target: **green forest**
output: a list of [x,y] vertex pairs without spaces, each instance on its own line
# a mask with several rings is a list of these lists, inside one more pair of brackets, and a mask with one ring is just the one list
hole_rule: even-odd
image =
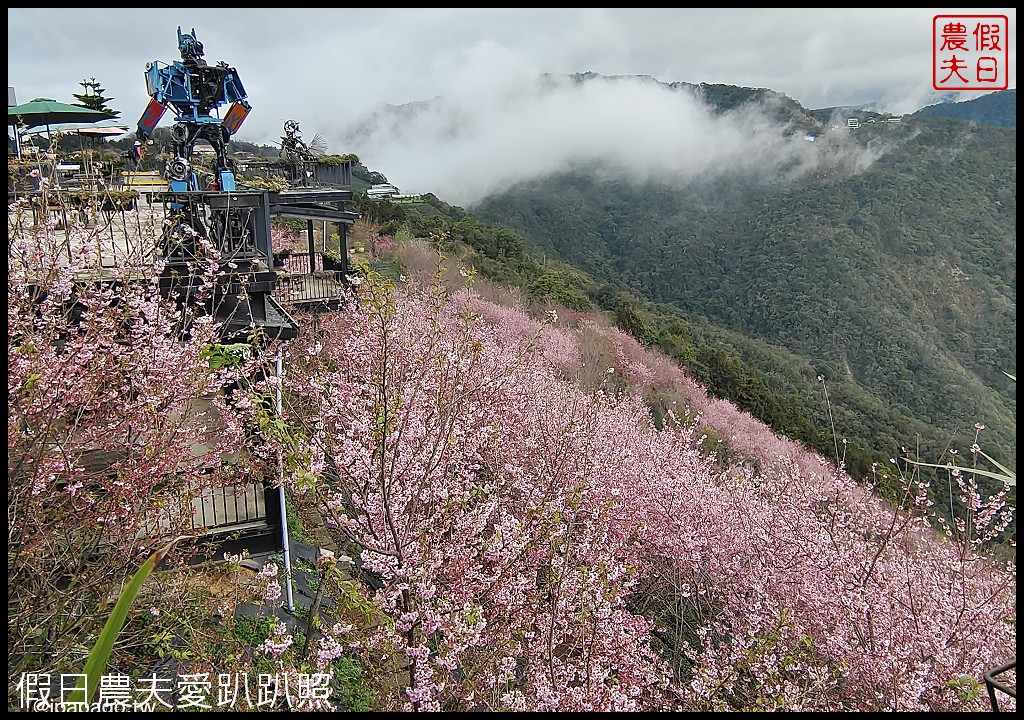
[[[474,266],[484,276],[577,309],[606,311],[622,329],[676,359],[718,396],[729,399],[776,430],[834,458],[837,435],[845,441],[841,457],[854,477],[867,477],[874,465],[900,456],[941,463],[973,444],[978,423],[986,452],[1012,468],[1016,465],[1015,442],[1015,128],[918,115],[897,124],[864,125],[856,132],[827,138],[826,163],[801,179],[781,181],[732,173],[682,187],[618,180],[581,168],[521,184],[465,210],[430,195],[412,206],[361,200],[358,209],[380,222],[407,226],[415,235],[444,237],[448,252],[469,252]],[[850,149],[886,149],[867,170],[851,165]],[[936,502],[945,506],[949,487],[936,487]],[[704,91],[736,103],[716,85]],[[812,118],[783,103],[789,117]]]
[[[611,310],[623,294],[650,302],[659,321],[675,316],[687,326],[693,349],[676,355],[722,393],[785,433],[821,447],[825,408],[815,380],[821,375],[828,383],[838,432],[850,442],[848,462],[855,475],[864,475],[872,462],[913,451],[929,462],[939,462],[949,448],[970,444],[976,423],[986,424],[985,445],[1003,463],[1015,466],[1015,337],[1015,129],[939,118],[911,118],[897,126],[866,127],[842,140],[867,146],[883,137],[893,148],[862,173],[834,164],[798,181],[776,182],[733,174],[683,188],[603,179],[581,170],[523,184],[472,209],[478,218],[518,229],[531,253],[576,265],[604,287],[596,299]],[[756,379],[733,382],[726,376],[745,372]],[[644,339],[657,343],[662,334],[656,332]],[[769,406],[787,403],[791,413]]]

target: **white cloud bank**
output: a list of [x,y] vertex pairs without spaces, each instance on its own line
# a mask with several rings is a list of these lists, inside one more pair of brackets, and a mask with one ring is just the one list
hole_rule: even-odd
[[813,170],[829,151],[823,143],[807,142],[802,128],[784,126],[771,116],[772,105],[753,104],[718,115],[688,88],[673,88],[640,78],[596,78],[580,83],[561,77],[501,87],[492,83],[470,95],[458,93],[415,106],[380,110],[352,128],[325,131],[329,141],[357,154],[368,167],[383,172],[405,192],[432,192],[446,201],[466,206],[515,182],[584,164],[606,169],[609,174],[640,181],[654,179],[682,182],[738,171],[767,177]]

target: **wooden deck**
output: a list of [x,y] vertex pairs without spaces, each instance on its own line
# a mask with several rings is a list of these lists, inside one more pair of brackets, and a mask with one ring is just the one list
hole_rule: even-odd
[[65,265],[85,254],[88,258],[89,276],[95,277],[94,270],[122,266],[144,268],[153,266],[158,240],[162,232],[163,209],[140,202],[135,209],[105,211],[95,207],[78,208],[58,201],[49,201],[44,208],[37,203],[9,205],[8,220],[9,238],[19,233],[48,233],[52,241],[64,244],[60,262]]
[[[139,278],[147,277],[161,254],[159,250],[166,210],[160,201],[149,203],[149,196],[143,196],[134,209],[103,211],[93,207],[77,208],[65,203],[51,202],[43,209],[32,203],[14,206],[8,214],[9,237],[19,233],[47,232],[55,242],[65,244],[59,259],[63,266],[86,257],[86,267],[79,274],[82,280],[100,281],[114,279],[113,268],[136,268]],[[283,267],[276,267],[277,275],[273,298],[284,307],[290,309],[337,309],[347,288],[343,273],[324,269],[319,254],[315,254],[311,263],[308,253],[300,253],[287,258]],[[272,270],[268,262],[260,262],[257,269],[262,272]]]

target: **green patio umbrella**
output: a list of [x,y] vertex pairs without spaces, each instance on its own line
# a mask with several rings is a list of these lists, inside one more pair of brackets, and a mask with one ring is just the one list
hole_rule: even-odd
[[8,108],[9,125],[17,126],[19,122],[30,128],[46,126],[47,130],[47,137],[50,138],[50,126],[54,124],[69,123],[91,123],[115,117],[115,113],[108,111],[101,111],[60,102],[46,98],[36,98],[26,103]]

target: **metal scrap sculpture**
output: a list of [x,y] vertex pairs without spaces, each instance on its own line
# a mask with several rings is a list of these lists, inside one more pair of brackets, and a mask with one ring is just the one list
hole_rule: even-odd
[[[146,65],[147,89],[151,99],[138,123],[137,135],[142,142],[148,139],[169,107],[175,112],[176,123],[172,130],[172,158],[168,161],[166,171],[171,191],[194,191],[200,189],[191,161],[196,141],[207,140],[215,151],[218,189],[228,191],[235,190],[234,172],[226,153],[228,141],[236,133],[251,109],[237,71],[222,61],[211,67],[203,58],[203,44],[196,38],[195,31],[183,34],[179,26],[178,41],[181,60],[169,64],[153,61]],[[229,107],[222,120],[213,113],[229,103]]]

